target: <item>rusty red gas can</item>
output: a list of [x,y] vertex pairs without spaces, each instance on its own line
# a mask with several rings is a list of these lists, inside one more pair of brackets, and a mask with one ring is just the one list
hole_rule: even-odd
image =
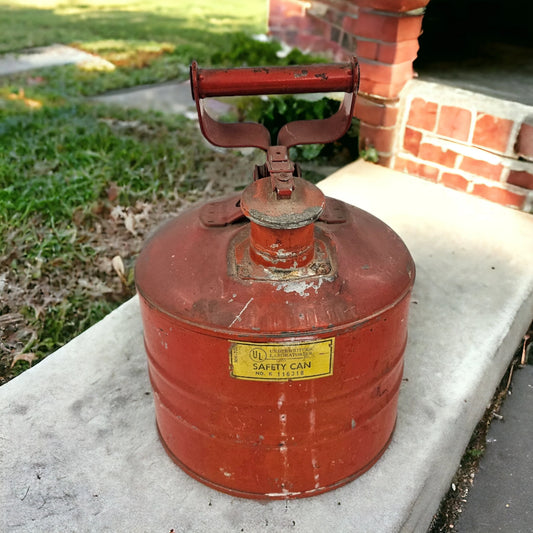
[[[150,379],[153,386],[158,430],[168,454],[191,476],[223,492],[250,498],[295,498],[318,494],[346,483],[367,470],[385,451],[394,429],[407,333],[408,304],[415,273],[414,262],[402,241],[388,226],[363,210],[324,196],[318,188],[301,178],[299,168],[288,158],[288,146],[334,140],[345,132],[351,121],[358,78],[357,61],[346,64],[226,70],[190,68],[192,85],[203,133],[212,143],[225,146],[256,146],[266,151],[266,163],[254,170],[254,180],[241,194],[194,207],[164,225],[146,244],[136,263],[136,283],[140,298]],[[282,128],[273,147],[267,130],[259,124],[221,124],[207,114],[203,100],[211,95],[341,91],[346,93],[337,113],[324,120],[289,123]]]

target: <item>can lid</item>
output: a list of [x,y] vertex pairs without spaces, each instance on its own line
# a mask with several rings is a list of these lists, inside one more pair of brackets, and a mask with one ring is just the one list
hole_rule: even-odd
[[254,180],[243,192],[241,198],[241,208],[245,216],[255,223],[261,226],[276,229],[296,229],[309,225],[318,219],[325,206],[325,198],[323,193],[314,185],[301,178],[298,167],[290,160],[287,146],[270,146],[267,151],[266,164],[262,167],[257,167],[254,176]]
[[251,183],[243,192],[241,198],[241,208],[246,217],[259,225],[275,229],[294,229],[309,225],[318,219],[325,206],[325,198],[323,193],[314,185],[301,178],[296,177],[290,197],[279,197],[277,192],[273,187],[270,179],[260,179]]

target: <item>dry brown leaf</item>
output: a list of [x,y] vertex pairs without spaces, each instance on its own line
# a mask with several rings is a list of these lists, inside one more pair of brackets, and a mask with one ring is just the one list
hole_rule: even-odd
[[112,265],[114,269],[119,276],[124,276],[125,270],[122,258],[118,255],[113,257],[112,261]]
[[35,353],[23,353],[15,356],[14,357],[11,364],[10,368],[14,368],[13,367],[17,361],[22,360],[27,361],[30,365],[31,366],[33,362],[36,358],[37,357]]
[[129,232],[134,236],[138,235],[135,229],[135,218],[133,214],[129,212],[125,216],[124,220],[124,224],[128,232]]
[[126,215],[125,211],[123,207],[119,205],[115,206],[114,206],[110,213],[111,218],[117,222],[120,218],[124,218]]
[[124,264],[122,258],[118,255],[114,257],[113,256],[112,263],[113,269],[114,269],[121,281],[124,285],[127,285],[127,280],[125,276],[125,271]]
[[42,107],[42,102],[25,97],[25,93],[23,88],[20,88],[18,93],[13,93],[8,95],[8,99],[13,100],[20,100],[24,102],[26,106],[32,108],[36,109]]

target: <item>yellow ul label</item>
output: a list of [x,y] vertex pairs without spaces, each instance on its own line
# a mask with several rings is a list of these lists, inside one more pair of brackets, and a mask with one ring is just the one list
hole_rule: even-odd
[[232,343],[230,349],[230,372],[232,377],[247,380],[270,381],[303,380],[333,375],[334,345],[336,339],[330,338],[316,341],[278,344],[274,343]]

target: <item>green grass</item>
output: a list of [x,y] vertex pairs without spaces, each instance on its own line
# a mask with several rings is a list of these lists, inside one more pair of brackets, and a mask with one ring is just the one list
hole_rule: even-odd
[[[111,183],[116,183],[120,190],[120,201],[128,205],[138,199],[154,201],[162,191],[174,186],[176,177],[187,175],[192,157],[188,151],[192,149],[191,124],[181,116],[164,117],[153,114],[145,114],[83,104],[51,108],[44,107],[41,111],[6,117],[0,124],[0,143],[5,150],[0,165],[0,223],[13,227],[26,223],[29,217],[41,216],[44,224],[51,227],[59,223],[70,222],[75,211],[81,208],[89,211],[102,198]],[[126,120],[133,126],[119,130],[113,127],[113,121]]]
[[[277,45],[255,45],[250,35],[266,32],[267,0],[238,1],[190,0],[114,1],[108,3],[97,0],[77,1],[42,1],[0,0],[0,53],[14,52],[28,48],[56,43],[71,45],[99,55],[115,64],[117,68],[111,72],[85,71],[74,66],[36,71],[36,77],[45,76],[48,89],[53,97],[62,96],[92,95],[115,89],[178,78],[186,79],[191,60],[196,59],[204,66],[211,65],[214,54],[216,64],[234,64],[234,48],[239,40],[244,62],[247,56],[260,62],[271,58],[276,61]],[[26,73],[9,77],[11,85],[25,87]],[[267,58],[263,52],[254,52],[253,47],[264,50],[271,47]]]
[[169,42],[179,46],[191,47],[207,52],[223,43],[222,35],[234,32],[262,33],[266,31],[267,4],[265,0],[149,0],[112,0],[108,2],[96,0],[46,1],[0,0],[0,32],[1,36],[0,53],[53,43],[92,42],[103,40],[127,40]]
[[[0,78],[0,317],[0,384],[30,366],[87,328],[133,294],[132,271],[134,260],[148,227],[147,218],[161,219],[166,210],[197,199],[209,179],[207,170],[217,157],[203,144],[195,124],[182,117],[132,111],[86,103],[86,97],[114,89],[187,77],[190,60],[197,59],[201,66],[225,66],[310,63],[319,60],[294,51],[285,58],[278,57],[279,43],[258,43],[250,35],[265,32],[267,0],[174,0],[128,1],[124,0],[44,1],[0,0],[0,54],[53,43],[69,44],[101,56],[113,65],[108,70],[88,69],[72,65],[36,70]],[[112,257],[121,256],[126,267],[121,280],[112,269]],[[128,229],[127,216],[142,222],[139,231]],[[237,160],[227,163],[228,153],[222,166],[234,169]]]
[[[221,64],[234,59],[235,48],[258,48],[248,35],[266,30],[266,5],[265,0],[241,2],[188,1],[103,2],[99,0],[32,2],[0,0],[0,53],[55,43],[71,44],[104,57],[117,65],[112,71],[88,71],[70,65],[0,77],[0,316],[5,318],[0,331],[0,384],[29,366],[28,358],[36,362],[95,322],[132,294],[132,263],[142,237],[130,235],[121,221],[112,217],[114,208],[141,217],[149,206],[176,205],[181,201],[193,201],[206,184],[204,169],[214,157],[201,141],[194,124],[183,118],[86,104],[83,97],[114,89],[186,76],[190,60],[195,57],[205,65],[213,64],[212,55]],[[120,282],[108,263],[113,255],[120,255],[125,262],[126,284]],[[266,45],[262,56],[275,57],[276,45]],[[12,366],[13,356],[25,356]]]
[[[103,291],[101,285],[109,284],[114,276],[95,267],[94,261],[120,254],[121,240],[117,241],[118,224],[110,222],[110,213],[115,206],[125,207],[168,201],[169,197],[194,198],[194,192],[206,186],[202,168],[211,153],[200,141],[193,123],[180,116],[165,117],[152,113],[141,113],[85,104],[73,104],[12,115],[0,122],[0,144],[4,150],[0,163],[0,263],[8,285],[25,294],[17,299],[19,306],[14,309],[9,299],[0,303],[0,314],[19,313],[24,316],[28,335],[6,342],[16,352],[32,352],[38,360],[101,318],[132,293],[132,286]],[[28,362],[19,361],[14,372],[28,367]],[[107,235],[93,238],[102,224]],[[117,193],[110,198],[109,191],[112,186]],[[127,262],[131,254],[122,252]]]

